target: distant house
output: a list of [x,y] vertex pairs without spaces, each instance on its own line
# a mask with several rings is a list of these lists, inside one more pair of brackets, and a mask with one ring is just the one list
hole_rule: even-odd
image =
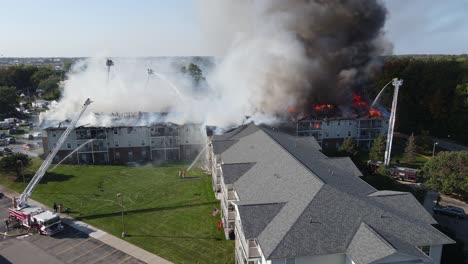
[[50,102],[45,100],[39,99],[33,102],[32,103],[32,107],[37,108],[46,108],[50,103]]
[[221,202],[223,224],[225,228],[226,236],[235,240],[235,253],[236,263],[274,264],[313,263],[327,264],[402,263],[440,263],[442,246],[455,242],[431,226],[437,223],[410,193],[390,191],[378,191],[359,178],[362,174],[349,158],[329,158],[322,153],[319,145],[313,137],[298,137],[284,134],[269,128],[248,124],[221,135],[213,135],[208,142],[207,167],[211,172],[213,181],[213,188]]

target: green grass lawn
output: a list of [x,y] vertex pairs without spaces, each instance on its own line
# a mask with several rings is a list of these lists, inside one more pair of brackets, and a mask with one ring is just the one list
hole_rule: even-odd
[[[122,233],[121,211],[116,193],[123,194],[126,213],[124,217],[127,236],[126,240],[142,248],[176,263],[233,263],[234,255],[234,242],[225,240],[224,234],[216,229],[219,216],[213,218],[211,213],[215,207],[220,209],[220,204],[215,198],[211,188],[211,177],[198,170],[194,170],[189,173],[189,177],[200,177],[200,180],[183,181],[179,180],[178,173],[179,169],[187,166],[177,165],[169,165],[160,167],[86,166],[60,166],[52,173],[45,176],[31,197],[51,207],[54,202],[61,203],[71,211],[71,216],[104,230],[118,237]],[[0,178],[0,183],[20,192],[24,185],[20,182],[14,182],[3,175]],[[39,164],[36,160],[30,171]]]

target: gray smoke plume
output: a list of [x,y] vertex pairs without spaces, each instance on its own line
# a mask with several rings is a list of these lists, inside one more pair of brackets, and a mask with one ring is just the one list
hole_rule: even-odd
[[306,112],[315,103],[330,103],[342,105],[351,103],[351,91],[356,90],[370,78],[378,65],[376,57],[391,54],[392,46],[384,38],[383,28],[387,12],[382,2],[375,0],[239,0],[234,1],[206,0],[201,2],[200,8],[205,29],[213,48],[217,50],[223,59],[210,77],[211,84],[225,91],[232,90],[233,98],[243,97],[237,108],[242,115],[273,116],[283,116],[288,106],[295,106],[298,110]]
[[[114,63],[108,75],[104,57],[88,59],[76,65],[64,83],[62,97],[58,105],[40,117],[44,120],[55,120],[62,121],[74,115],[88,96],[95,101],[88,109],[89,113],[142,112],[170,112],[175,114],[162,117],[158,114],[145,116],[148,123],[158,120],[178,123],[193,122],[224,127],[238,125],[244,122],[246,116],[257,123],[272,123],[280,121],[286,116],[288,107],[295,106],[298,110],[306,113],[314,103],[331,103],[343,106],[352,102],[351,91],[364,84],[378,65],[375,58],[391,53],[392,46],[385,40],[383,30],[387,11],[382,3],[374,0],[199,0],[200,16],[205,37],[207,49],[217,53],[213,69],[205,73],[208,88],[201,91],[193,88],[193,83],[180,73],[180,65],[174,57],[156,60],[113,58]],[[90,114],[82,118],[82,124],[110,125],[116,122],[113,115]],[[155,74],[147,76],[147,68],[153,69]]]

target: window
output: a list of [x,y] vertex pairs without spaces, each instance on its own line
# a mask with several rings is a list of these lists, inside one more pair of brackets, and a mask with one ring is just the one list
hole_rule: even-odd
[[117,129],[114,129],[114,134],[116,134],[117,136],[118,132]]
[[349,122],[349,126],[353,125],[351,124],[353,123]]
[[285,260],[285,264],[295,264],[296,262],[295,263],[295,258],[289,258]]
[[340,126],[340,122],[339,120],[337,125]]
[[330,125],[330,121],[327,121],[326,124],[328,127]]
[[145,150],[144,150],[142,151],[141,152],[142,158],[145,159],[147,158],[147,154]]
[[142,145],[145,145],[145,140],[142,140]]
[[56,136],[55,132],[54,134],[52,134],[53,137],[57,137]]
[[335,134],[338,136],[336,137],[340,137],[340,134],[339,133]]
[[118,161],[120,158],[120,152],[115,152],[115,157]]
[[418,248],[427,255],[429,256],[430,254],[430,246],[422,246],[418,247]]
[[71,148],[71,143],[67,143],[67,148],[71,149],[69,148]]
[[118,147],[119,146],[119,142],[116,140],[115,142],[114,140],[114,145]]
[[134,152],[130,151],[128,153],[128,160],[131,161],[133,160],[133,153]]
[[348,136],[351,136],[351,131],[348,131]]
[[325,137],[329,138],[327,137],[329,137],[329,133],[327,132],[325,132]]

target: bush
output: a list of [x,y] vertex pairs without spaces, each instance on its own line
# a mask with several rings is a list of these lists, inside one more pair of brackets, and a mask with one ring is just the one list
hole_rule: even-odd
[[461,196],[466,200],[468,197],[468,152],[464,151],[450,151],[452,152],[442,151],[437,156],[426,162],[422,170],[422,174],[426,182],[425,184],[430,188],[437,190],[445,194],[456,194]]
[[27,155],[20,153],[14,153],[14,154],[7,156],[3,157],[0,161],[0,170],[2,170],[6,172],[15,172],[17,176],[18,179],[22,179],[21,174],[21,169],[24,169],[23,170],[28,167],[31,163],[31,158]]

